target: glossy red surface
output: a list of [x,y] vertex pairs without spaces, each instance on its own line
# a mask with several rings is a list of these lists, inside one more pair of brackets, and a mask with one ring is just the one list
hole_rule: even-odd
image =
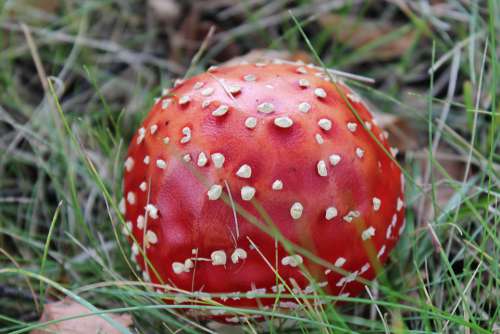
[[[401,171],[370,135],[347,105],[347,100],[370,128],[373,134],[389,152],[387,140],[374,122],[364,103],[343,83],[331,83],[317,70],[307,66],[271,64],[261,67],[251,64],[216,69],[185,81],[157,102],[130,144],[124,182],[126,205],[126,221],[131,222],[133,234],[145,253],[134,257],[151,281],[190,292],[217,293],[250,293],[247,298],[211,298],[226,305],[253,307],[273,305],[274,298],[253,298],[252,292],[271,293],[276,289],[276,270],[290,288],[312,294],[311,283],[303,273],[306,269],[326,293],[336,295],[344,294],[357,295],[364,286],[354,278],[373,279],[375,272],[373,268],[384,262],[399,237],[404,223],[403,189]],[[298,266],[282,265],[283,258],[300,252],[287,253],[282,245],[238,212],[236,224],[227,186],[234,202],[254,217],[257,224],[269,225],[256,208],[260,205],[284,238],[330,263],[330,267],[316,263],[302,254],[303,264]],[[223,187],[221,199],[209,200],[207,192],[214,183]],[[255,188],[255,195],[251,201],[242,200],[240,192],[243,185]],[[210,257],[215,250],[226,254],[226,264],[215,265]],[[288,116],[294,123],[287,129],[274,124],[276,117]],[[301,218],[293,219],[289,210],[296,201],[303,205]],[[190,258],[194,268],[175,273],[174,262],[183,264]],[[222,167],[217,169],[210,156],[214,153],[223,153],[225,160]],[[251,177],[241,178],[235,174],[244,163],[251,167]],[[348,272],[346,279],[332,267],[340,257],[345,259],[342,269]],[[247,256],[234,264],[230,257],[237,248],[245,251]],[[270,113],[258,112],[258,106],[264,102],[273,103],[274,111]],[[147,204],[152,204],[157,210],[158,217],[154,219],[144,211]],[[327,176],[320,176],[316,166],[321,159],[326,163]],[[230,107],[225,115],[218,116],[211,115],[221,104]],[[338,215],[329,221],[325,217],[326,208],[334,206]],[[330,130],[318,127],[318,121],[324,118],[333,122]],[[246,117],[256,117],[257,125],[252,129],[245,126]],[[184,127],[190,127],[191,137],[187,143],[182,143]],[[306,113],[299,111],[298,104],[308,102],[312,108]],[[201,151],[207,156],[207,164],[200,167],[197,163]],[[283,184],[282,190],[272,190],[272,183],[279,178]],[[335,166],[330,163],[329,156],[333,154],[340,155],[341,159]],[[328,95],[323,98],[315,95],[315,88],[323,88]],[[300,87],[299,79],[308,79],[309,87]],[[156,270],[145,267],[144,254]],[[139,214],[146,218],[142,227],[137,224]],[[156,236],[144,244],[147,231]],[[255,81],[245,81],[244,76],[255,75]],[[317,143],[316,134],[321,134],[324,143]],[[297,302],[293,299],[280,298],[280,302]],[[181,104],[183,96],[190,96],[189,102]],[[375,210],[374,199],[380,201],[380,208]],[[298,67],[304,68],[307,73],[299,73]],[[140,190],[143,182],[147,184],[145,191]],[[223,315],[219,320],[233,321]],[[168,108],[163,108],[166,100],[170,101]],[[149,164],[143,163],[146,156],[150,159]],[[354,214],[351,222],[345,217]],[[204,101],[212,102],[203,108]],[[191,161],[185,161],[187,153]]]

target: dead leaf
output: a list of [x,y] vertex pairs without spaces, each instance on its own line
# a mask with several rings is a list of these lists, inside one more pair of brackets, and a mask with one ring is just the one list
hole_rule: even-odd
[[371,107],[369,108],[377,122],[378,126],[383,130],[388,132],[389,136],[388,140],[391,147],[395,147],[402,153],[406,151],[416,149],[418,145],[417,137],[414,129],[409,124],[407,120],[401,116],[387,113],[382,113]]
[[[38,329],[31,332],[31,334],[46,334],[50,333],[65,334],[92,334],[96,333],[103,334],[117,334],[121,332],[114,328],[107,322],[99,316],[93,315],[70,320],[54,323],[42,329]],[[61,301],[45,305],[43,314],[40,319],[40,323],[52,320],[56,320],[79,315],[93,313],[85,307],[67,298]],[[133,323],[131,315],[127,314],[117,315],[113,314],[109,314],[110,318],[126,327],[130,327]]]
[[[333,14],[320,16],[319,21],[325,28],[333,28],[332,31],[334,39],[354,49],[358,49],[371,43],[375,43],[381,39],[392,33],[396,34],[402,27],[389,24],[385,21],[384,22],[349,16],[345,16]],[[407,49],[411,46],[416,35],[415,30],[404,31],[404,32],[386,41],[375,47],[366,55],[364,59],[375,60],[386,60],[398,57],[405,53]]]

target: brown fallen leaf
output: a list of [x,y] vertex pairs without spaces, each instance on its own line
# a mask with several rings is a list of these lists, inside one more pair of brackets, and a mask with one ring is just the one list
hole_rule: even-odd
[[416,35],[415,30],[403,31],[399,34],[397,32],[401,27],[384,22],[349,16],[345,16],[333,14],[320,16],[319,21],[326,29],[332,29],[332,33],[335,40],[355,49],[361,48],[371,43],[375,43],[381,39],[392,33],[397,34],[393,37],[370,50],[364,57],[364,59],[375,60],[387,60],[401,56],[411,45]]
[[401,116],[377,111],[376,108],[370,107],[370,110],[376,120],[379,127],[383,130],[387,131],[389,135],[388,141],[390,146],[398,149],[398,151],[402,153],[406,151],[416,149],[418,145],[417,137],[414,129],[412,128],[407,120]]
[[[46,334],[50,333],[65,334],[117,334],[121,332],[114,328],[107,322],[99,316],[94,315],[55,323],[41,329],[32,330],[31,334]],[[75,302],[68,298],[58,302],[46,304],[42,315],[39,322],[44,322],[52,320],[56,320],[79,315],[93,313],[85,307]],[[125,327],[130,327],[133,323],[131,315],[127,314],[117,315],[109,313],[109,317]]]

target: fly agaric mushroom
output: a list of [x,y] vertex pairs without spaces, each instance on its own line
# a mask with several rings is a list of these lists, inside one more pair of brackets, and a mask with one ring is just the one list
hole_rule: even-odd
[[[145,278],[230,306],[249,307],[269,307],[275,303],[275,298],[256,298],[260,294],[287,293],[314,294],[318,288],[330,295],[355,296],[364,288],[358,277],[371,281],[397,241],[404,227],[403,178],[401,171],[391,157],[386,136],[379,128],[359,96],[342,82],[311,65],[278,63],[248,64],[211,69],[207,72],[177,83],[173,89],[159,99],[132,140],[125,163],[124,195],[125,233],[132,238],[132,256],[142,268]],[[263,209],[283,238],[313,254],[324,262],[319,263],[285,246],[260,228],[256,221],[265,226],[265,220],[259,208]],[[212,316],[227,322],[238,322],[243,318],[214,311]],[[280,298],[278,305],[284,309],[298,306],[295,298]],[[308,281],[306,270],[316,283]],[[276,271],[283,280],[277,282]]]

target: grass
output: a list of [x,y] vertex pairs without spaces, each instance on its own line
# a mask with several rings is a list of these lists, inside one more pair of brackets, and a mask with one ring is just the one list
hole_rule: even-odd
[[[165,305],[160,301],[163,296],[142,279],[129,260],[129,249],[119,232],[123,221],[118,213],[124,153],[129,140],[153,103],[154,98],[177,77],[202,71],[207,67],[258,47],[306,53],[315,63],[376,79],[376,84],[349,82],[382,113],[394,115],[404,126],[404,134],[396,143],[402,150],[398,160],[406,174],[407,228],[378,281],[370,284],[366,294],[353,298],[320,295],[315,297],[328,302],[326,308],[314,307],[309,297],[285,291],[301,303],[301,311],[284,314],[272,309],[256,311],[270,320],[260,324],[250,321],[238,328],[241,332],[368,333],[489,333],[500,331],[500,147],[499,64],[500,6],[496,0],[485,0],[428,2],[330,1],[242,1],[217,10],[209,4],[199,5],[202,16],[183,8],[194,20],[189,27],[177,28],[184,20],[183,16],[166,22],[156,18],[142,1],[127,0],[55,1],[0,1],[0,333],[23,333],[40,326],[37,322],[43,304],[68,296],[105,318],[121,333],[131,332],[107,317],[111,313],[129,312],[134,315],[135,331],[142,333],[173,332],[199,333],[221,331],[204,322],[196,323],[176,312],[180,309],[228,309],[209,302],[193,305]],[[392,27],[391,31],[357,46],[331,37],[337,26],[323,26],[319,19],[330,12],[357,23],[364,34],[369,19]],[[389,58],[378,58],[376,50],[391,50],[404,37],[410,47]],[[197,35],[206,36],[205,24],[217,24],[216,32],[204,43]],[[240,314],[257,312],[239,309]]]

